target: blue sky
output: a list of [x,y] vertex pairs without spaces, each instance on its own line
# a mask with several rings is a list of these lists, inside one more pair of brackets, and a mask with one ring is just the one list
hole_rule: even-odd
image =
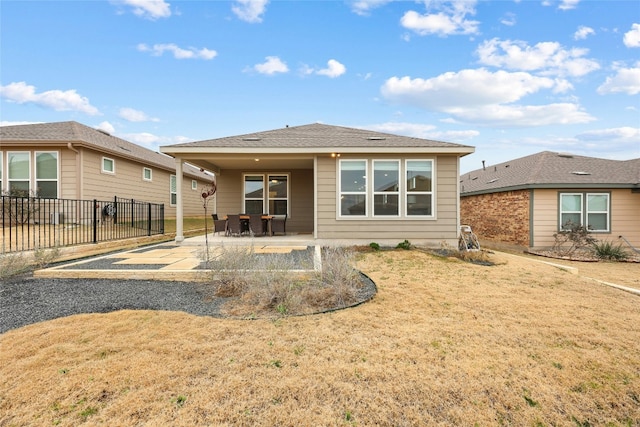
[[73,120],[108,131],[117,136],[155,150],[160,146],[319,122],[327,124],[362,128],[476,146],[476,153],[462,158],[462,172],[480,168],[483,159],[489,165],[545,150],[614,159],[640,158],[640,3],[635,0],[491,1],[281,1],[277,0],[207,1],[120,0],[108,1],[0,1],[0,121],[2,125]]

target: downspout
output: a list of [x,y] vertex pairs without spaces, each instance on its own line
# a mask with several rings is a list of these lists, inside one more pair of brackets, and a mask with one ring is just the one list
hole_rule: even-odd
[[81,161],[80,151],[75,148],[71,142],[67,142],[67,148],[72,151],[76,153],[76,189],[75,191],[76,195],[75,199],[83,199],[82,189],[83,175],[83,171]]

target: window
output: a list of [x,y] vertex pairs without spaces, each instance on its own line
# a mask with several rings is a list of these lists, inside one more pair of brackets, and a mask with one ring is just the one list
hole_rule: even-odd
[[176,176],[174,175],[170,175],[170,205],[176,205],[177,203],[177,185]]
[[36,166],[36,192],[38,197],[45,198],[58,198],[58,152],[35,152]]
[[367,216],[367,161],[363,160],[340,160],[339,165],[340,174],[339,180],[340,216]]
[[606,232],[610,231],[610,193],[560,193],[559,211],[560,229],[566,229],[568,223],[584,225],[591,231],[600,232]]
[[264,175],[244,175],[244,213],[250,214],[264,213]]
[[103,173],[107,173],[114,174],[115,172],[115,162],[114,160],[109,158],[103,157],[102,160],[102,171]]
[[197,190],[198,186],[197,180],[192,180],[191,183],[191,189],[193,190]]
[[269,205],[268,213],[271,215],[284,215],[288,213],[288,196],[289,192],[288,185],[288,175],[268,175],[268,207]]
[[152,181],[152,169],[144,167],[143,170],[143,180],[146,181]]
[[383,161],[373,160],[374,201],[373,216],[399,216],[399,161]]
[[406,216],[433,216],[433,160],[406,160]]
[[30,189],[30,152],[9,152],[7,157],[8,169],[8,191],[12,194],[20,193],[27,195]]

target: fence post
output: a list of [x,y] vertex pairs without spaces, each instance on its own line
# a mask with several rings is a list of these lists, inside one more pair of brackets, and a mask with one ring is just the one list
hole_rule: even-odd
[[159,217],[160,223],[160,234],[164,234],[165,230],[164,225],[164,204],[161,204],[160,207],[160,219]]
[[151,236],[152,226],[151,228],[152,222],[152,218],[151,214],[152,212],[151,207],[151,203],[147,203],[147,230],[148,236]]
[[97,243],[97,206],[98,208],[97,200],[93,198],[92,213],[93,234],[93,243]]

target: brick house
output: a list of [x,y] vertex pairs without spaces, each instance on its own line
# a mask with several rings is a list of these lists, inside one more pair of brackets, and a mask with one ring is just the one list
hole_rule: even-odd
[[587,225],[597,239],[616,242],[622,236],[635,247],[640,247],[640,159],[623,161],[611,160],[544,151],[536,154],[489,166],[460,175],[461,211],[461,223],[470,225],[481,241],[513,245],[530,248],[548,248],[554,244],[553,234],[562,229],[568,221]]

